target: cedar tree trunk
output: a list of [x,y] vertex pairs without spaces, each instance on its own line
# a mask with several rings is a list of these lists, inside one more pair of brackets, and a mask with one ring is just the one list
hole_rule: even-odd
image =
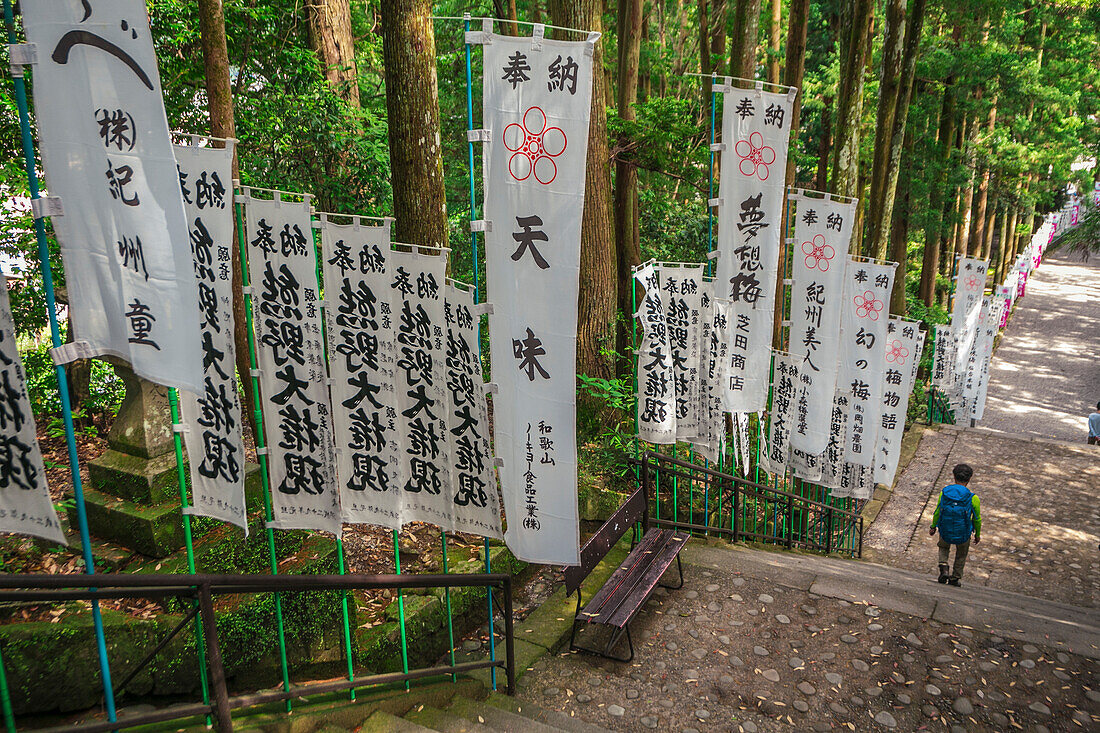
[[395,240],[402,243],[426,246],[446,247],[449,242],[441,146],[434,32],[430,2],[426,0],[385,0],[381,5],[389,144],[396,230]]

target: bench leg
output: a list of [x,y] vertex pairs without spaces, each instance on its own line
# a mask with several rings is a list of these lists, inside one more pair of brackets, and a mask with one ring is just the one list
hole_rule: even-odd
[[[628,624],[613,635],[606,646],[604,652],[601,656],[609,659],[626,663],[631,662],[634,657],[634,650]],[[615,656],[610,653],[625,633],[627,639],[629,651],[629,656],[625,658]]]
[[682,588],[684,581],[682,570],[681,560],[679,554],[677,554],[676,559],[679,578],[679,583],[673,586],[660,583],[658,584],[667,589],[673,589],[673,590]]
[[[628,625],[614,632],[602,651],[595,649],[574,644],[578,622],[574,619],[570,642],[570,651],[578,651],[596,655],[614,661],[626,663],[632,661],[635,653]],[[615,647],[625,634],[627,639],[629,651],[629,656],[621,657],[611,654],[611,650]]]

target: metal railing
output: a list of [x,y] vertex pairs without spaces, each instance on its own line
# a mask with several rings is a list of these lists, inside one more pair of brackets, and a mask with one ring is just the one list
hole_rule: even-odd
[[[471,574],[363,575],[165,575],[97,574],[93,579],[83,575],[0,574],[0,602],[58,603],[67,601],[136,598],[156,599],[171,598],[190,599],[193,609],[128,675],[117,688],[118,692],[193,619],[198,619],[205,644],[205,661],[211,693],[211,703],[176,704],[161,710],[131,714],[114,721],[99,720],[49,728],[51,732],[72,731],[95,733],[213,714],[218,730],[224,733],[234,730],[230,712],[262,704],[439,676],[449,676],[481,669],[503,668],[507,676],[507,694],[513,694],[515,679],[512,576],[501,573]],[[393,589],[499,587],[503,608],[506,652],[504,660],[492,659],[335,680],[294,685],[284,689],[229,696],[219,643],[213,597],[219,595]]]
[[928,394],[928,424],[955,424],[955,417],[954,410],[951,406],[948,397],[934,387],[930,387]]
[[806,497],[780,488],[758,483],[655,452],[646,452],[631,462],[638,467],[642,483],[651,488],[653,504],[651,523],[658,526],[673,527],[704,535],[727,536],[733,541],[749,541],[862,557],[863,521],[858,509],[848,509]]

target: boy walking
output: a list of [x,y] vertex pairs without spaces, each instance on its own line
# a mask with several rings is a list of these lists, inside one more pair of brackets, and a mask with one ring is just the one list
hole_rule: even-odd
[[[967,464],[958,464],[953,469],[954,483],[943,488],[928,534],[934,535],[938,527],[940,535],[938,542],[939,554],[939,583],[945,583],[959,587],[968,554],[972,533],[975,545],[980,543],[981,523],[979,497],[967,488],[974,470]],[[948,564],[951,546],[955,546],[955,558],[950,574]]]

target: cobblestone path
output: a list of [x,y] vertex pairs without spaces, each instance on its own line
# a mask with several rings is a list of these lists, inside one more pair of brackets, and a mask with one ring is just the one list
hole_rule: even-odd
[[981,497],[983,522],[982,543],[971,546],[963,583],[987,586],[1075,605],[1100,608],[1100,485],[1100,457],[1087,446],[1017,439],[982,429],[958,429],[947,426],[925,432],[913,461],[904,469],[892,496],[868,531],[864,542],[865,557],[880,563],[936,574],[936,538],[927,534],[940,488],[952,482],[951,469],[956,463],[967,462],[976,470],[970,486]]
[[1017,306],[992,361],[986,412],[978,425],[1016,435],[1084,443],[1086,438],[1086,418],[1100,400],[1100,264],[1095,257],[1088,263],[1057,253],[1044,261],[1029,281],[1026,295]]
[[[963,626],[815,593],[820,584],[791,581],[792,571],[749,560],[767,553],[707,547],[693,557],[688,546],[684,588],[656,594],[632,626],[638,655],[632,663],[610,662],[590,655],[565,653],[543,658],[520,681],[519,698],[616,731],[826,731],[830,730],[1035,731],[1097,730],[1100,724],[1100,666],[1095,659],[1062,651],[1051,644],[1025,643],[998,629]],[[860,584],[862,562],[828,561],[849,567],[853,584]],[[938,593],[948,588],[928,583]]]

